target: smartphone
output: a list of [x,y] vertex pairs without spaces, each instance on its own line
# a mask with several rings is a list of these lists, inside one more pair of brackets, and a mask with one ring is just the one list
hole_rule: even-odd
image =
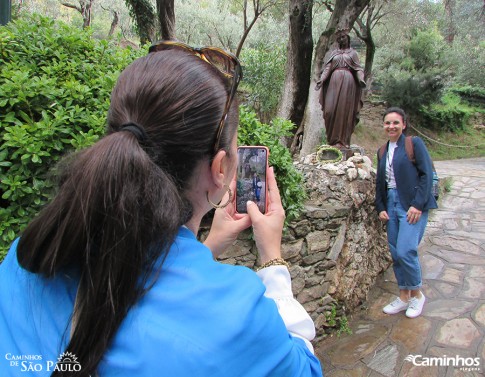
[[237,182],[236,193],[236,211],[239,213],[247,213],[247,201],[250,200],[257,204],[262,213],[266,213],[267,209],[267,196],[268,190],[267,181],[267,177],[269,150],[264,146],[239,146],[238,151]]

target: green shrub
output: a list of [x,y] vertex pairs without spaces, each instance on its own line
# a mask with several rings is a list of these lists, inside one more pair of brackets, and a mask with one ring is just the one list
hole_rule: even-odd
[[20,19],[0,28],[0,147],[0,261],[10,244],[52,194],[53,184],[49,178],[49,172],[65,153],[92,145],[104,131],[111,90],[121,70],[135,58],[133,51],[117,49],[106,42],[94,40],[88,32],[36,15],[29,19]]
[[454,86],[449,89],[451,92],[460,96],[460,98],[466,101],[471,104],[485,106],[485,88],[468,85],[463,86]]
[[423,106],[428,106],[435,102],[439,101],[441,94],[441,90],[444,85],[442,77],[434,72],[417,72],[399,71],[401,72],[386,76],[383,80],[384,87],[382,93],[382,98],[391,106],[397,106],[403,108],[407,112],[414,115],[418,114]]
[[441,99],[440,103],[435,103],[427,107],[421,107],[420,116],[427,128],[431,128],[437,130],[457,132],[455,131],[462,131],[466,128],[469,117],[474,113],[474,109],[466,104],[462,103],[460,96],[451,92],[447,92]]
[[238,145],[265,145],[270,149],[269,164],[273,166],[278,183],[279,190],[281,195],[283,206],[286,212],[286,219],[287,223],[297,217],[302,210],[306,194],[303,188],[303,177],[294,167],[290,151],[279,142],[282,137],[291,135],[291,130],[296,126],[290,121],[279,118],[275,119],[268,124],[261,123],[258,119],[255,112],[250,110],[244,106],[240,106],[240,122],[238,134]]
[[244,70],[244,79],[242,83],[242,90],[246,92],[245,99],[246,104],[256,110],[260,119],[264,121],[271,119],[276,113],[285,79],[286,51],[286,45],[267,47],[269,46],[265,45],[257,49],[249,48],[242,50],[241,56],[241,60]]
[[397,51],[393,50],[387,58],[388,63],[385,71],[380,76],[380,80],[383,85],[382,98],[391,106],[397,106],[406,110],[409,114],[417,115],[423,106],[429,106],[433,103],[438,102],[441,96],[441,92],[445,85],[449,72],[448,64],[445,58],[447,47],[435,24],[424,30],[417,29],[413,31],[411,39],[403,46],[404,51]]

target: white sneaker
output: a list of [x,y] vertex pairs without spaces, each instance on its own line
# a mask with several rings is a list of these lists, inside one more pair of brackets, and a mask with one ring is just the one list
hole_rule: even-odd
[[412,297],[409,301],[409,306],[407,310],[406,311],[406,316],[410,318],[414,318],[417,317],[421,314],[425,301],[425,297],[423,293],[421,291],[421,298],[419,299],[416,297]]
[[384,307],[383,310],[386,314],[395,314],[408,309],[408,303],[403,301],[398,297],[396,297],[396,299],[389,304]]

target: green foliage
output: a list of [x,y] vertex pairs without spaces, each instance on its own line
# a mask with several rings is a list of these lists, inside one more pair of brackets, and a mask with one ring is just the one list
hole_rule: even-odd
[[419,71],[426,71],[440,62],[442,58],[446,46],[443,38],[435,26],[435,27],[423,30],[416,30],[412,38],[409,43],[408,49],[410,58],[412,63],[412,68]]
[[382,97],[389,105],[401,107],[411,114],[418,114],[422,106],[427,106],[439,100],[444,83],[442,77],[434,72],[415,72],[403,70],[386,77],[383,81]]
[[440,181],[441,191],[445,193],[450,193],[452,189],[453,185],[453,177],[446,177],[442,179],[440,179]]
[[325,317],[328,327],[334,328],[338,326],[337,332],[337,337],[339,337],[344,333],[351,335],[353,331],[350,329],[348,320],[345,314],[339,317],[337,311],[337,307],[334,303],[331,307],[330,311],[325,312]]
[[260,118],[264,120],[270,120],[276,113],[277,108],[285,78],[286,52],[286,47],[281,45],[268,48],[267,44],[256,49],[252,48],[244,49],[241,55],[241,60],[244,70],[244,79],[242,83],[243,90],[246,90],[246,103],[257,111]]
[[439,129],[452,132],[461,131],[465,129],[469,118],[474,112],[475,109],[463,103],[461,99],[458,95],[448,91],[442,98],[440,102],[431,104],[429,107],[422,107],[420,113],[421,118],[423,119],[428,128]]
[[306,194],[303,188],[303,177],[295,168],[289,150],[280,143],[280,138],[291,135],[290,131],[294,128],[294,124],[287,120],[278,118],[274,119],[270,124],[264,124],[259,121],[255,113],[244,106],[240,106],[240,124],[238,134],[238,145],[265,145],[270,149],[269,164],[273,166],[278,183],[279,190],[281,195],[283,206],[286,212],[286,221],[287,223],[296,218],[302,210]]
[[468,85],[464,86],[456,86],[449,88],[450,92],[458,95],[464,100],[471,104],[478,104],[485,105],[485,87],[479,87]]
[[445,85],[445,77],[448,67],[442,59],[445,49],[445,42],[435,26],[424,30],[415,30],[411,38],[404,47],[404,54],[398,51],[397,56],[388,56],[387,71],[381,75],[383,85],[382,98],[391,105],[401,107],[411,114],[419,114],[423,106],[426,107],[439,100],[442,90]]
[[452,67],[452,72],[451,81],[456,86],[468,85],[474,87],[483,89],[485,86],[485,75],[483,74],[485,57],[485,42],[483,39],[479,42],[472,39],[469,34],[465,36],[457,36],[448,52],[446,58],[450,63]]
[[135,58],[132,51],[112,48],[107,42],[94,40],[89,33],[39,16],[34,16],[30,19],[21,19],[0,28],[0,138],[0,259],[14,239],[52,194],[53,184],[49,178],[50,171],[61,157],[67,153],[91,145],[105,131],[105,119],[109,103],[110,92],[120,71]]
[[344,333],[349,334],[347,335],[352,335],[352,331],[350,327],[349,328],[349,323],[347,318],[344,314],[340,319],[340,325],[338,330],[337,331],[337,337],[339,337]]

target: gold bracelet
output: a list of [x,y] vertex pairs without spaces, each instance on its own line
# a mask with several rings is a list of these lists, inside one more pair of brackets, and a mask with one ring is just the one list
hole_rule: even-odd
[[289,263],[287,262],[282,258],[274,258],[276,259],[272,259],[267,262],[256,268],[256,272],[267,267],[272,266],[279,265],[283,265],[287,267],[289,270]]

